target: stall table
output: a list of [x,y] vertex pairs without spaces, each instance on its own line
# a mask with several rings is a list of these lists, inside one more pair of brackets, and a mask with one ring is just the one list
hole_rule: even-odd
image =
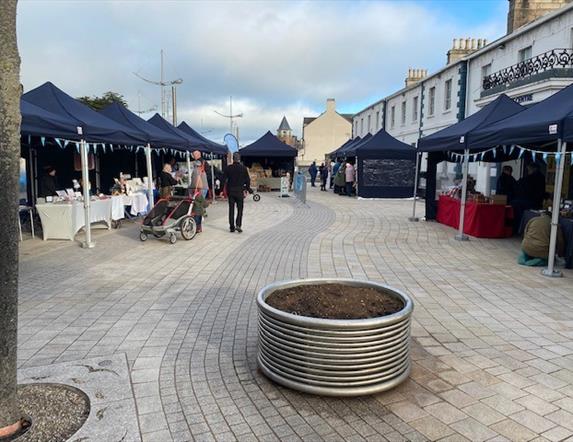
[[[464,234],[480,238],[503,238],[512,236],[512,231],[513,209],[509,206],[486,203],[479,203],[467,200],[465,208]],[[461,202],[459,199],[450,197],[445,195],[440,195],[438,202],[438,210],[436,220],[441,223],[457,229],[459,228],[460,208]]]
[[[36,208],[41,220],[44,240],[51,239],[62,239],[73,240],[76,234],[85,224],[84,211],[83,202],[74,201],[72,202],[62,202],[37,204]],[[111,229],[111,216],[112,198],[90,201],[90,219],[91,223],[104,222]]]
[[[560,217],[559,222],[563,235],[565,243],[565,257],[566,263],[565,267],[569,269],[573,268],[573,219]],[[523,235],[527,223],[534,217],[540,216],[541,212],[533,210],[528,210],[524,212],[519,229],[520,235]]]
[[123,195],[115,195],[111,197],[112,202],[111,205],[111,218],[114,222],[125,218],[126,210],[127,207],[131,207],[129,214],[136,217],[138,214],[147,212],[148,206],[148,199],[145,193],[134,193],[130,195],[121,194]]

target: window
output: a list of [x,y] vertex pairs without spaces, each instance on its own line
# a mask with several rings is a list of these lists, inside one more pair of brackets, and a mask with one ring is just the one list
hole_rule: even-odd
[[452,79],[446,80],[445,87],[444,104],[444,108],[447,112],[451,107],[452,89]]
[[375,131],[377,132],[379,128],[379,122],[380,112],[378,111],[377,110],[376,114]]
[[406,123],[406,101],[403,101],[401,104],[401,125],[405,125]]
[[433,116],[434,115],[435,107],[435,91],[436,93],[435,87],[433,87],[429,89],[429,116]]
[[362,135],[364,131],[364,120],[365,119],[361,118],[361,124],[360,135]]
[[357,136],[358,132],[358,120],[355,120],[355,125],[354,125],[355,127],[354,132],[354,136]]
[[482,82],[483,80],[483,79],[491,74],[492,69],[492,65],[490,62],[489,64],[482,66],[481,70],[482,74]]
[[395,124],[395,106],[392,106],[391,109],[391,128],[394,128]]
[[368,124],[367,122],[368,133],[372,132],[371,131],[371,115],[368,115]]
[[532,57],[532,46],[529,46],[522,49],[518,52],[518,62],[522,62]]
[[412,121],[417,121],[418,119],[418,96],[417,96],[413,98],[413,102],[412,107],[413,105],[412,114]]

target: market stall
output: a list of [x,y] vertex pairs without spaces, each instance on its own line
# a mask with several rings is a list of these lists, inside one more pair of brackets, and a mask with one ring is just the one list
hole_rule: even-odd
[[472,137],[472,143],[476,148],[487,149],[494,145],[496,150],[509,145],[519,152],[519,157],[526,154],[531,157],[534,161],[538,158],[545,162],[551,157],[557,166],[554,175],[553,198],[552,206],[555,210],[552,213],[550,243],[548,258],[548,267],[542,272],[546,276],[562,276],[561,272],[555,269],[555,254],[560,208],[564,206],[563,199],[567,192],[563,185],[565,168],[571,168],[573,154],[568,155],[573,149],[573,92],[572,84],[542,101],[518,114],[484,127],[474,133]]
[[281,184],[281,177],[286,176],[287,172],[292,178],[294,171],[294,164],[297,154],[297,150],[281,141],[269,131],[253,143],[239,150],[242,161],[248,169],[252,180],[256,182],[258,188],[262,190],[280,190]]
[[[117,123],[98,113],[66,94],[51,83],[48,82],[22,95],[24,100],[74,123],[76,128],[76,136],[71,139],[79,150],[83,185],[83,208],[85,231],[85,240],[82,245],[88,249],[94,246],[91,240],[90,219],[91,203],[90,199],[89,186],[90,179],[88,166],[89,156],[89,142],[107,144],[105,143],[131,145],[142,143],[145,138],[142,133]],[[57,142],[62,143],[61,138],[54,138]],[[67,140],[63,140],[64,148]]]
[[192,148],[196,148],[202,152],[204,152],[216,155],[226,155],[228,151],[227,147],[214,142],[203,136],[196,131],[190,126],[186,122],[182,122],[176,127],[180,130],[188,135],[194,141],[192,147]]
[[[502,152],[489,152],[487,156],[484,156],[485,147],[477,148],[472,143],[472,134],[479,129],[522,112],[525,108],[503,94],[479,111],[460,122],[428,136],[418,139],[418,152],[428,152],[428,167],[426,195],[426,219],[433,219],[434,205],[439,204],[440,198],[436,204],[435,181],[435,168],[438,161],[458,161],[463,160],[463,178],[457,189],[449,189],[455,191],[460,203],[458,206],[442,204],[442,208],[438,207],[438,214],[441,210],[440,219],[453,219],[454,214],[445,215],[445,210],[458,210],[458,234],[457,239],[467,239],[465,225],[466,207],[466,201],[468,197],[468,167],[470,161],[501,161],[506,155]],[[502,226],[505,222],[505,210],[497,209],[489,209],[494,216],[497,212],[497,218],[493,218],[489,221],[492,225]],[[472,192],[472,198],[485,198],[476,192]],[[415,206],[412,219],[415,219]],[[485,219],[481,225],[489,222]],[[495,232],[495,228],[490,229]]]
[[348,149],[357,157],[358,197],[369,198],[404,198],[412,196],[413,192],[416,166],[415,161],[416,152],[414,147],[400,141],[389,134],[383,128],[373,136],[360,143],[354,148]]

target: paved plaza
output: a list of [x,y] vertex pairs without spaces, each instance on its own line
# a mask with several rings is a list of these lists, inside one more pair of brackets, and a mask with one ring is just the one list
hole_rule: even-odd
[[[433,222],[410,223],[411,201],[363,201],[312,190],[306,207],[291,198],[279,199],[276,194],[263,194],[260,203],[247,199],[243,234],[228,233],[225,202],[211,206],[203,231],[191,242],[180,240],[173,246],[162,240],[139,241],[137,224],[127,223],[118,230],[95,232],[96,249],[83,250],[75,243],[28,240],[22,244],[21,263],[19,361],[21,378],[35,369],[56,364],[95,367],[99,359],[120,370],[123,362],[137,421],[125,423],[133,432],[116,431],[117,440],[170,441],[332,440],[359,441],[439,440],[450,441],[554,441],[573,440],[573,272],[567,269],[562,279],[540,277],[540,269],[517,266],[518,239],[454,241],[454,230]],[[413,364],[411,379],[388,393],[353,399],[324,398],[294,392],[271,383],[256,368],[257,334],[256,294],[264,285],[279,280],[308,277],[349,277],[385,283],[408,292],[414,300],[412,356]],[[114,440],[92,434],[76,440]]]

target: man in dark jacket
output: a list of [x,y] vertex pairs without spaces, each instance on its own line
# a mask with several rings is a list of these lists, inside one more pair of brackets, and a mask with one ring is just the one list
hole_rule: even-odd
[[58,185],[56,175],[56,169],[50,166],[45,168],[45,172],[40,181],[40,197],[54,196],[58,189]]
[[[233,163],[225,169],[223,184],[226,185],[229,205],[229,218],[230,232],[236,231],[242,233],[242,227],[243,205],[245,196],[245,192],[252,192],[250,188],[250,179],[248,171],[246,167],[240,163],[240,156],[238,152],[233,153]],[[235,204],[237,207],[237,216],[235,221]]]
[[315,181],[317,176],[318,170],[317,165],[316,167],[316,162],[313,161],[308,170],[311,180],[311,186],[314,187],[315,187]]
[[508,205],[514,199],[517,182],[512,175],[513,170],[511,166],[505,165],[502,170],[502,173],[497,181],[496,191],[496,195],[506,195]]

